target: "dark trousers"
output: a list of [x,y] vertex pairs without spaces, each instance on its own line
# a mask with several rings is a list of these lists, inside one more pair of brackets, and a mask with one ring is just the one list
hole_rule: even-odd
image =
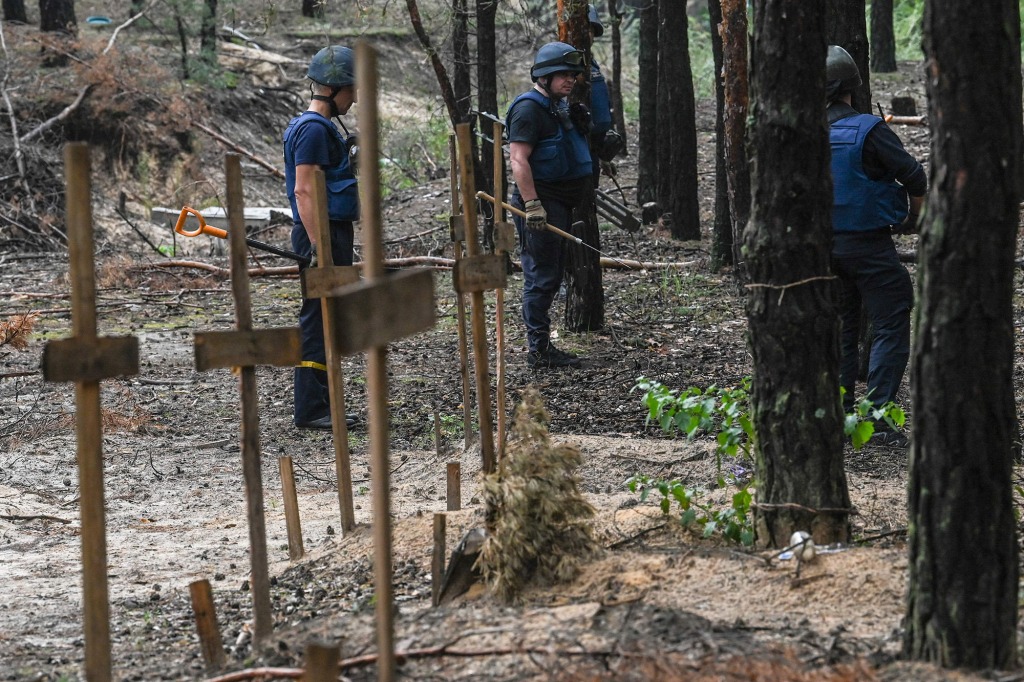
[[[324,338],[321,299],[303,299],[299,315],[299,321],[301,336],[302,364],[294,369],[294,421],[298,424],[303,424],[328,416],[330,412],[329,390],[326,369],[326,352]],[[354,230],[352,222],[339,222],[331,221],[330,226],[333,261],[335,265],[353,265]],[[291,237],[293,251],[301,255],[310,256],[311,247],[305,228],[300,225],[294,225]]]
[[901,263],[890,235],[872,235],[862,248],[849,250],[840,255],[833,252],[833,269],[839,280],[839,311],[841,323],[841,360],[840,373],[841,385],[845,388],[844,407],[852,410],[859,362],[858,345],[862,305],[875,330],[870,351],[867,382],[867,395],[876,407],[895,400],[910,356],[910,317],[914,294],[911,279],[905,267]]
[[[550,326],[550,307],[560,288],[565,268],[566,240],[550,231],[536,231],[527,229],[525,219],[514,215],[521,248],[521,263],[524,275],[522,314],[527,331],[528,346],[530,351],[545,350],[549,344]],[[571,228],[572,209],[569,205],[545,199],[542,203],[547,213],[547,223],[567,231]],[[519,193],[513,193],[511,204],[521,209],[525,206]]]

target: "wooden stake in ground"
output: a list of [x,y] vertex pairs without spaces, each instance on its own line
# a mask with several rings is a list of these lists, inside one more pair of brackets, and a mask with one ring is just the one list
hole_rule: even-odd
[[42,363],[45,381],[76,382],[76,405],[75,422],[79,479],[82,552],[83,612],[85,655],[85,677],[88,682],[108,682],[112,677],[106,549],[100,379],[138,374],[138,340],[134,337],[97,337],[93,234],[91,207],[91,170],[88,144],[71,142],[64,149],[66,189],[67,233],[69,248],[72,301],[72,338],[46,343]]
[[[504,287],[496,289],[496,396],[497,418],[497,450],[499,462],[503,458],[507,426],[506,419],[506,405],[505,376],[506,372],[504,326]],[[502,266],[506,265],[504,254],[513,251],[516,241],[515,229],[513,224],[505,221],[505,210],[500,204],[494,204],[494,253],[501,256]],[[494,196],[504,200],[505,176],[502,143],[503,124],[499,121],[493,121],[493,160]]]
[[318,267],[301,271],[303,298],[320,298],[323,324],[330,409],[341,521],[343,533],[351,532],[355,527],[354,508],[344,386],[344,378],[338,341],[342,331],[339,326],[339,318],[332,298],[335,290],[359,281],[359,269],[354,266],[334,266],[328,211],[325,173],[317,168],[315,176],[314,213],[318,238]]
[[396,675],[394,641],[390,495],[388,388],[386,360],[388,342],[430,329],[435,321],[433,274],[427,270],[412,270],[389,276],[384,274],[380,197],[376,51],[361,40],[356,49],[357,80],[360,90],[361,152],[362,164],[359,182],[365,281],[343,287],[335,292],[339,334],[337,347],[344,353],[367,351],[367,373],[371,475],[373,502],[374,566],[379,680],[392,681]]
[[200,371],[230,367],[238,373],[241,398],[241,451],[249,530],[251,573],[250,585],[253,602],[253,645],[261,644],[271,633],[273,624],[270,600],[259,431],[258,401],[255,371],[256,365],[295,366],[301,359],[300,333],[298,327],[253,331],[252,326],[251,299],[249,285],[240,156],[229,153],[226,157],[227,209],[229,226],[231,276],[236,322],[234,331],[195,333],[195,366]]
[[[473,439],[472,414],[472,399],[469,370],[465,298],[461,291],[456,291],[458,344],[463,392],[464,449],[467,450],[471,447]],[[465,239],[464,214],[457,212],[460,204],[458,174],[459,168],[455,134],[449,134],[450,171],[450,190],[451,214],[449,218],[451,238],[454,250],[454,259],[457,261],[463,257],[463,243]]]
[[202,579],[190,583],[190,596],[202,653],[208,674],[224,666],[226,658],[218,623],[210,584],[208,580]]
[[[477,229],[476,198],[473,190],[475,183],[473,168],[472,141],[469,123],[461,123],[456,126],[459,151],[460,183],[463,201],[463,213],[466,236],[467,260],[472,259],[483,267],[473,267],[477,272],[486,273],[470,285],[470,277],[460,277],[459,271],[455,272],[456,289],[470,290],[472,305],[471,311],[480,439],[482,463],[482,471],[486,474],[492,473],[495,468],[493,433],[490,398],[490,385],[483,290],[505,287],[503,280],[500,286],[490,275],[505,275],[504,259],[495,255],[481,257]],[[494,270],[496,263],[500,263],[500,270]]]
[[302,558],[304,551],[301,529],[301,523],[296,492],[293,466],[291,457],[279,457],[279,467],[288,538],[289,558],[294,561]]

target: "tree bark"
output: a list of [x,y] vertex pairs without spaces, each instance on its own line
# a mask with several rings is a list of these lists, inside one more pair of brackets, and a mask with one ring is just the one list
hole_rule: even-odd
[[660,134],[658,175],[659,179],[658,201],[671,216],[671,233],[674,238],[682,240],[699,240],[701,236],[697,189],[696,118],[692,76],[688,47],[686,7],[680,2],[664,2],[659,5],[659,35],[664,37],[659,41],[658,76],[658,130]]
[[[595,331],[601,328],[604,322],[604,303],[602,273],[598,253],[575,244],[570,244],[568,248],[565,274],[566,292],[565,321],[567,329],[577,332]],[[590,73],[589,64],[591,43],[586,0],[565,0],[565,20],[559,27],[559,35],[566,35],[566,42],[586,52],[588,56],[588,67],[584,72],[585,79],[574,88],[571,99],[589,106],[591,97],[589,79]],[[581,206],[574,211],[574,217],[583,225],[574,227],[572,232],[586,243],[600,250],[600,240],[593,188],[590,188]]]
[[872,0],[870,14],[870,25],[871,29],[870,44],[870,60],[871,70],[875,72],[893,72],[897,71],[895,41],[893,23],[893,0]]
[[721,32],[723,56],[723,88],[724,102],[723,119],[730,212],[732,223],[733,257],[735,278],[740,282],[746,281],[745,259],[741,251],[743,236],[750,214],[750,172],[746,150],[747,118],[749,104],[748,81],[748,25],[745,0],[721,0],[722,14]]
[[1014,442],[1017,429],[1012,379],[1014,363],[1013,266],[1024,174],[1022,128],[1019,8],[1016,0],[947,0],[925,4],[924,43],[928,69],[929,118],[935,127],[931,140],[931,186],[919,248],[918,288],[920,302],[915,313],[911,376],[914,417],[909,489],[909,579],[904,652],[908,657],[955,668],[1004,669],[1015,667],[1018,578],[1018,552],[1012,491]]
[[853,91],[852,106],[861,113],[872,113],[869,66],[865,0],[826,0],[827,14],[827,43],[839,45],[848,51],[856,63],[862,79],[862,85]]
[[43,48],[44,55],[43,66],[57,68],[67,66],[69,59],[66,53],[71,49],[70,38],[77,33],[77,20],[75,14],[73,0],[39,0],[40,18],[40,29],[44,32],[55,34],[52,39],[56,44],[54,49]]
[[720,33],[722,18],[721,0],[708,0],[709,19],[714,65],[716,106],[715,187],[715,213],[712,231],[711,261],[710,266],[711,272],[717,272],[723,267],[733,264],[733,242],[728,190],[728,181],[724,116],[724,97],[722,39]]
[[[476,42],[477,64],[477,107],[479,111],[492,113],[499,118],[504,114],[497,109],[496,45],[495,39],[497,0],[476,0]],[[484,143],[481,147],[481,165],[484,176],[482,184],[493,188],[493,146]],[[485,124],[482,119],[480,123],[486,133],[490,135],[493,125]]]
[[[621,54],[622,44],[621,27],[623,15],[617,3],[609,3],[609,11],[611,30],[612,52],[611,78],[608,84],[612,110],[614,128],[619,133],[625,145],[628,140],[624,116],[623,101],[621,87]],[[627,155],[628,151],[623,151],[623,155]]]
[[640,10],[638,71],[639,75],[638,95],[639,101],[639,109],[637,202],[641,206],[655,200],[657,195],[657,163],[658,145],[657,122],[658,82],[658,0],[652,0]]
[[24,0],[3,0],[3,6],[4,20],[10,22],[28,23],[26,8]]
[[217,10],[218,0],[204,0],[203,12],[201,21],[200,36],[200,60],[208,70],[215,72],[218,68],[217,53]]
[[760,545],[785,546],[794,530],[808,530],[818,544],[849,540],[849,498],[843,464],[843,418],[839,396],[839,328],[830,273],[831,221],[830,151],[825,110],[825,9],[820,3],[759,1],[755,3],[753,94],[753,214],[743,239],[752,283],[748,285],[747,312],[754,369],[751,398],[757,445],[757,510],[755,521]]

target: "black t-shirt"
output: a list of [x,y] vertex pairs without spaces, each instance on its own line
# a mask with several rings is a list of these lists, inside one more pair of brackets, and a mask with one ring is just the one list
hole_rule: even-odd
[[[555,136],[560,125],[557,115],[531,100],[525,100],[519,102],[510,112],[506,121],[509,142],[521,142],[535,147],[538,141]],[[566,181],[539,181],[535,179],[535,187],[540,200],[553,200],[576,207],[582,200],[587,190],[593,182],[591,175]]]

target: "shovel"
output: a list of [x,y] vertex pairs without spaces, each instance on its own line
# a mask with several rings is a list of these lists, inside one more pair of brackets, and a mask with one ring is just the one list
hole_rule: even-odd
[[[228,235],[227,230],[207,225],[202,215],[198,210],[185,206],[181,211],[175,227],[175,232],[187,237],[193,237],[205,234],[222,239],[226,239]],[[287,250],[247,237],[245,241],[247,245],[276,255],[294,260],[301,264],[308,264],[311,258],[302,256],[292,251]],[[184,228],[189,213],[198,219],[199,227],[195,230],[189,231]]]

